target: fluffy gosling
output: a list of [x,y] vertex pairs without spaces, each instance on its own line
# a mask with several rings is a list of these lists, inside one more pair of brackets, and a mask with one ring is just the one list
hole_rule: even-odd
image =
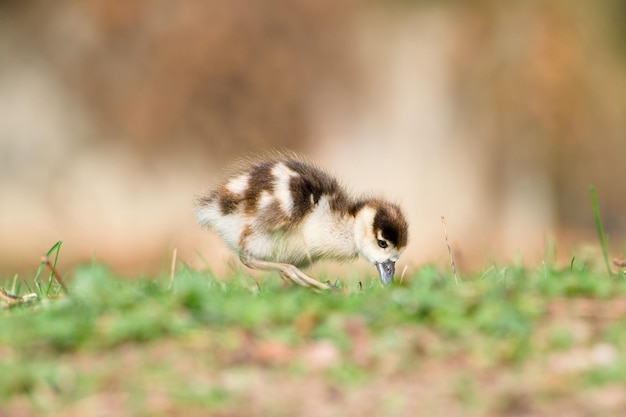
[[407,245],[408,235],[408,224],[399,206],[378,198],[351,198],[333,177],[317,167],[296,157],[278,156],[268,159],[246,162],[238,164],[218,187],[196,198],[196,211],[198,223],[214,230],[229,247],[238,254],[243,264],[253,269],[278,270],[282,278],[302,286],[322,290],[332,287],[310,277],[299,269],[322,259],[347,260],[362,256],[377,268],[382,283],[388,285],[393,279],[396,262]]

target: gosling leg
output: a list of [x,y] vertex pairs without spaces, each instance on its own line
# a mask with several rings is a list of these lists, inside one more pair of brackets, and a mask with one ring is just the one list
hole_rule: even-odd
[[320,282],[312,278],[293,265],[289,264],[272,262],[255,259],[242,256],[241,260],[243,264],[252,269],[267,270],[274,270],[278,271],[283,279],[288,280],[298,285],[319,290],[327,290],[331,288],[329,285]]

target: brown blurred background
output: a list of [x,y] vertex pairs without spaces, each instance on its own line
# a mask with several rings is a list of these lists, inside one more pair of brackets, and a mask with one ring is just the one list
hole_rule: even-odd
[[126,273],[147,273],[165,269],[175,246],[180,259],[199,268],[207,264],[221,274],[233,267],[229,254],[213,235],[196,227],[191,197],[209,186],[233,158],[268,149],[287,148],[302,152],[339,176],[354,193],[372,191],[389,196],[404,206],[411,220],[411,242],[403,262],[410,265],[448,261],[439,218],[445,214],[450,237],[462,270],[478,267],[493,259],[539,260],[553,241],[564,259],[587,242],[595,243],[588,184],[596,184],[613,257],[625,255],[626,214],[626,0],[586,1],[355,1],[347,0],[241,1],[1,0],[0,5],[0,279],[35,269],[41,255],[57,240],[63,240],[62,267],[96,258]]

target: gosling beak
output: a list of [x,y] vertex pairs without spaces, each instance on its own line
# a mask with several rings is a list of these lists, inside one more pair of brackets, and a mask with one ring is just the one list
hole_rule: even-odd
[[393,279],[395,271],[395,262],[391,260],[380,263],[376,263],[376,267],[379,273],[381,281],[384,285],[388,285]]

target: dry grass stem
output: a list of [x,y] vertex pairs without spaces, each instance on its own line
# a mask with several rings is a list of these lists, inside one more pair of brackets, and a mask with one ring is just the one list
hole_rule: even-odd
[[42,257],[42,262],[44,262],[46,266],[50,269],[55,279],[59,284],[63,290],[67,295],[68,291],[68,290],[64,283],[64,282],[60,275],[57,271],[53,264],[52,264],[47,256],[43,256],[45,257]]
[[401,284],[403,283],[403,279],[407,270],[408,266],[409,265],[405,265],[402,271],[400,278],[400,282]]
[[171,290],[172,288],[175,274],[177,257],[177,250],[176,246],[173,250],[172,260],[171,264],[170,273],[170,279],[168,289]]
[[455,282],[458,286],[458,278],[457,273],[456,266],[452,250],[450,245],[449,242],[446,224],[444,216],[441,216],[441,221],[445,239],[450,259],[450,264],[453,274]]

